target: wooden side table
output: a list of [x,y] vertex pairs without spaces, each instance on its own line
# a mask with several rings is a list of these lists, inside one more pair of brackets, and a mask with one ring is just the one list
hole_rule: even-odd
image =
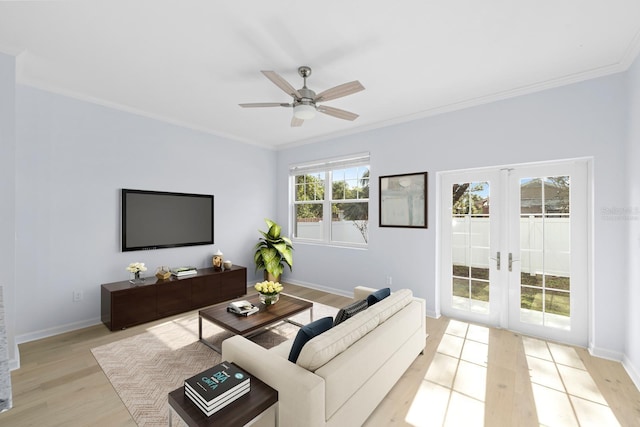
[[[252,375],[250,382],[250,392],[239,398],[222,409],[208,417],[185,395],[183,386],[169,393],[168,397],[169,405],[189,427],[213,426],[238,427],[251,423],[252,427],[277,426],[277,412],[278,392]],[[169,414],[169,425],[172,426],[172,410]]]

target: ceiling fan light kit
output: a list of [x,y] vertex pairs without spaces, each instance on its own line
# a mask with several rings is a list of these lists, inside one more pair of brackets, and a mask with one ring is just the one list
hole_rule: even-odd
[[314,118],[316,114],[316,109],[314,105],[301,103],[294,106],[294,116],[299,119],[308,120]]
[[293,103],[287,103],[270,102],[266,103],[252,103],[238,104],[244,108],[271,107],[293,107],[293,115],[291,123],[291,127],[298,127],[302,125],[304,121],[314,118],[317,111],[340,119],[352,121],[359,117],[357,114],[333,107],[317,105],[317,103],[343,97],[364,90],[364,88],[357,80],[334,87],[317,94],[306,86],[306,80],[311,74],[311,68],[307,66],[302,66],[298,68],[298,73],[303,79],[303,87],[300,89],[296,89],[283,78],[274,71],[261,71],[264,75],[282,90],[293,98]]

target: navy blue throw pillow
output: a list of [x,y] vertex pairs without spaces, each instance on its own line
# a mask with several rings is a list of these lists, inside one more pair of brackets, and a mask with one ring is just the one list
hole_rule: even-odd
[[308,324],[302,327],[298,332],[295,338],[289,355],[288,360],[294,363],[296,362],[304,345],[310,340],[328,330],[333,326],[333,317],[324,317]]
[[371,293],[367,298],[368,307],[369,306],[371,306],[382,300],[390,295],[390,288],[384,288]]

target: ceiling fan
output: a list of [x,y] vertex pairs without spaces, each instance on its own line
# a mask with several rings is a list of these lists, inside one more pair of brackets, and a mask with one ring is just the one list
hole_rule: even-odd
[[265,76],[281,89],[293,98],[293,102],[289,103],[280,103],[276,102],[266,103],[250,103],[238,104],[244,108],[267,107],[293,107],[293,116],[291,122],[291,127],[298,127],[302,125],[304,121],[315,117],[316,111],[338,118],[353,121],[360,115],[337,108],[321,105],[317,103],[339,98],[356,93],[365,89],[358,80],[342,84],[326,90],[317,94],[306,86],[306,79],[310,76],[312,71],[310,67],[306,66],[302,66],[298,68],[298,73],[303,79],[303,87],[297,90],[282,77],[274,71],[261,71]]

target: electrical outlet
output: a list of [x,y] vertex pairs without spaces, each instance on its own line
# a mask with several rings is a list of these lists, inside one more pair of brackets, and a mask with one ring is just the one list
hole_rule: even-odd
[[386,276],[386,285],[392,285],[392,277],[390,276]]
[[78,302],[83,300],[83,292],[81,291],[73,291],[73,302]]

